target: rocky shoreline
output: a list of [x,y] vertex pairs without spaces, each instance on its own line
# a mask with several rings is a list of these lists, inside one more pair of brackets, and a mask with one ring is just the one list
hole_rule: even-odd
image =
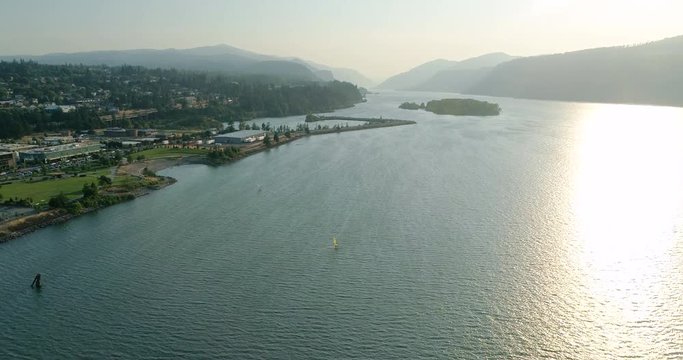
[[[12,220],[0,225],[0,244],[12,240],[49,226],[64,223],[72,219],[88,213],[93,212],[108,206],[100,206],[102,207],[85,208],[78,214],[72,214],[63,209],[52,209]],[[159,190],[176,182],[175,178],[167,177],[160,177],[163,181],[153,187],[146,187],[140,188],[128,193],[134,196],[131,201],[138,197],[146,195],[155,190]]]

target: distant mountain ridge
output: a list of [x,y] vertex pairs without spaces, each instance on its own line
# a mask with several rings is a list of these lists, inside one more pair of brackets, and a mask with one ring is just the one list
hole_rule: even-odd
[[374,86],[375,82],[354,69],[345,68],[331,67],[329,66],[297,58],[285,58],[288,60],[300,63],[308,67],[321,76],[325,76],[326,73],[332,75],[337,80],[349,82],[364,87],[369,87]]
[[0,60],[10,61],[16,59],[32,60],[44,64],[66,64],[105,65],[115,66],[122,65],[134,65],[154,68],[158,67],[252,75],[263,75],[275,77],[290,81],[324,81],[337,80],[353,82],[361,86],[367,86],[373,83],[355,70],[325,66],[294,58],[279,57],[261,54],[237,48],[229,45],[222,45],[209,46],[186,49],[147,49],[94,51],[71,53],[54,53],[42,55],[27,55],[1,56]]
[[664,105],[683,106],[683,35],[641,45],[598,48],[565,53],[522,58],[500,64],[467,91],[468,93],[484,95],[551,100]]
[[379,85],[378,88],[383,89],[406,90],[416,90],[437,91],[433,88],[439,88],[439,91],[449,91],[445,85],[451,83],[458,83],[458,79],[448,79],[449,76],[475,76],[471,74],[481,73],[483,69],[490,68],[503,62],[517,58],[504,53],[498,52],[467,59],[462,61],[454,61],[442,59],[434,60],[418,66],[406,72],[391,77]]
[[683,106],[683,35],[638,45],[596,48],[557,54],[515,58],[503,53],[489,54],[459,62],[450,62],[446,60],[435,60],[388,79],[377,87],[385,89],[453,92],[468,94],[548,100],[642,104]]
[[440,71],[456,64],[457,64],[457,61],[451,61],[443,59],[438,59],[420,65],[405,72],[396,75],[389,78],[377,86],[377,88],[382,89],[404,90],[408,90],[424,81]]

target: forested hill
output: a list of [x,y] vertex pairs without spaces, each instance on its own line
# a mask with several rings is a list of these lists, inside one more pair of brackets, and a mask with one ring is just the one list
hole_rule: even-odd
[[[36,131],[48,131],[65,129],[82,130],[114,125],[128,127],[165,127],[176,126],[195,127],[267,116],[271,117],[305,114],[313,112],[325,112],[352,106],[363,99],[356,85],[340,81],[322,82],[301,82],[294,84],[276,82],[272,78],[261,76],[234,76],[168,69],[150,69],[134,66],[43,65],[32,62],[0,62],[0,138],[23,136]],[[100,116],[114,114],[119,110],[156,109],[158,115],[150,122],[137,124],[128,120],[124,123],[106,124],[100,120]]]
[[638,46],[602,48],[551,55],[522,58],[501,64],[466,92],[475,94],[511,97],[556,100],[644,104],[683,106],[683,35]]
[[172,68],[185,70],[218,72],[231,75],[266,75],[286,81],[326,81],[335,80],[351,82],[363,86],[371,85],[369,80],[354,70],[331,67],[294,58],[272,56],[261,54],[222,44],[221,45],[209,46],[186,49],[148,49],[93,51],[73,53],[55,53],[39,55],[0,56],[0,61],[25,60],[32,60],[42,64],[60,65],[67,64],[101,65],[116,66],[128,65],[141,66],[149,68]]

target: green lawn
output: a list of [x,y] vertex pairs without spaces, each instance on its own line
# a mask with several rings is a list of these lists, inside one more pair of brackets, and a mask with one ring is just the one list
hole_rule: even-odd
[[[52,179],[33,182],[25,181],[15,181],[11,184],[0,186],[0,193],[3,199],[13,198],[17,197],[21,199],[31,198],[34,204],[45,204],[50,198],[55,196],[62,192],[70,198],[76,198],[82,196],[81,191],[84,184],[89,184],[92,182],[98,184],[98,177],[103,175],[111,177],[111,168],[85,172],[86,176],[68,177],[61,179]],[[171,158],[176,157],[207,154],[208,150],[203,149],[161,148],[157,148],[132,154],[136,157],[143,154],[146,159],[150,159],[167,157]],[[141,181],[137,178],[129,176],[120,176],[113,179],[113,185],[124,186],[134,182]],[[41,179],[43,176],[35,176],[34,179]]]
[[165,157],[178,157],[192,155],[203,155],[208,153],[208,150],[204,149],[194,149],[172,148],[156,148],[154,149],[146,150],[132,154],[134,158],[141,155],[144,155],[146,159],[151,159]]
[[82,188],[84,184],[97,183],[97,178],[102,175],[110,177],[111,173],[110,169],[102,169],[100,170],[86,172],[84,177],[70,177],[62,179],[53,179],[35,182],[21,181],[16,181],[11,184],[0,186],[0,193],[4,199],[17,197],[22,198],[32,198],[34,203],[46,203],[50,198],[55,196],[62,192],[70,198],[80,197]]

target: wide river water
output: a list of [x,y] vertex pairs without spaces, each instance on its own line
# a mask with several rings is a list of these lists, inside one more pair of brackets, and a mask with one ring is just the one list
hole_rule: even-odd
[[[415,120],[415,125],[308,137],[221,167],[195,165],[171,168],[162,173],[179,179],[176,184],[131,202],[111,207],[0,245],[0,358],[171,358],[298,359],[539,358],[570,359],[683,357],[683,108],[569,103],[478,97],[499,103],[504,111],[499,117],[455,117],[398,109],[400,102],[454,97],[450,94],[388,92],[368,96],[368,102],[337,112],[349,116],[377,116]],[[44,287],[38,292],[28,286],[36,272],[42,273]],[[263,120],[275,125],[300,123],[303,117]],[[335,235],[340,245],[336,251],[330,245]]]

